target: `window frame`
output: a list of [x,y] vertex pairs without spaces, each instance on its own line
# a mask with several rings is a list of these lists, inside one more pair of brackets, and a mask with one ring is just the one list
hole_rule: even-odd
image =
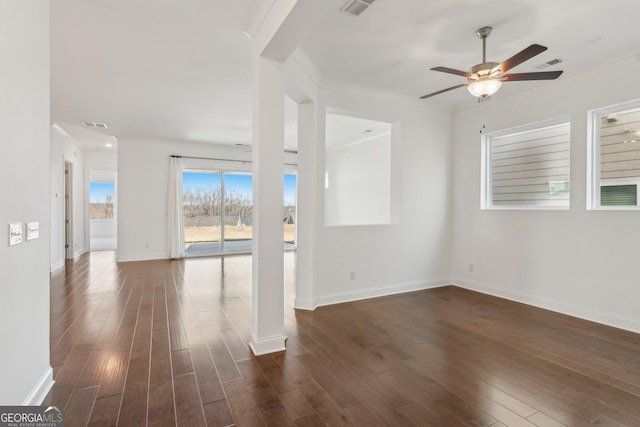
[[571,178],[571,121],[570,116],[563,116],[555,118],[487,133],[483,133],[481,137],[481,210],[511,210],[520,211],[529,210],[542,211],[569,210],[571,206],[571,195],[569,198],[569,204],[566,206],[557,206],[549,205],[545,206],[527,205],[496,205],[493,203],[492,172],[491,166],[493,160],[492,155],[491,144],[494,139],[503,137],[508,135],[513,136],[537,130],[549,129],[562,126],[569,125],[570,129],[569,146],[569,175]]
[[[635,109],[640,111],[640,99],[634,100],[589,110],[587,119],[588,131],[587,158],[587,183],[588,187],[586,205],[587,210],[633,211],[640,210],[640,205],[632,206],[610,205],[602,206],[600,197],[601,177],[600,179],[601,165],[601,146],[600,142],[601,118],[606,115],[624,112]],[[640,177],[628,177],[609,180],[604,186],[616,185],[637,184],[640,194]]]

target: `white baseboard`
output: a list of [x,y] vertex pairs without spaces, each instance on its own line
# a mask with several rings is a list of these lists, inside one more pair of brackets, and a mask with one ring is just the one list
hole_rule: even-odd
[[125,255],[123,256],[118,253],[116,258],[117,262],[128,262],[143,261],[162,260],[169,259],[168,254],[155,254]]
[[75,251],[73,256],[75,260],[76,259],[78,258],[86,252],[84,249],[80,249],[76,251]]
[[117,237],[91,237],[89,245],[90,251],[117,250]]
[[57,261],[50,265],[50,272],[53,272],[65,266],[65,261],[64,259],[62,260]]
[[286,350],[285,343],[286,339],[286,335],[280,335],[278,336],[270,337],[257,340],[252,336],[249,345],[255,356],[273,353]]
[[448,279],[439,279],[428,281],[419,281],[396,284],[378,288],[374,288],[364,289],[318,297],[316,300],[316,307],[348,302],[391,295],[440,287],[450,285],[451,281]]
[[506,289],[460,279],[452,277],[451,284],[455,286],[495,296],[567,315],[629,331],[636,333],[640,333],[640,319],[636,318],[624,317],[616,314],[600,311],[527,294],[517,293]]
[[40,405],[54,384],[53,375],[53,369],[49,366],[43,374],[39,381],[35,384],[32,390],[23,402],[22,406],[36,406]]
[[301,299],[297,298],[295,299],[294,308],[296,309],[313,311],[317,307],[314,299]]

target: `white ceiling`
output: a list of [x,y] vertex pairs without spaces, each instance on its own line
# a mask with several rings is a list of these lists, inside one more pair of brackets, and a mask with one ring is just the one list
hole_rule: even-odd
[[104,122],[109,126],[107,132],[113,135],[143,136],[208,142],[247,143],[251,138],[251,68],[250,41],[242,32],[241,27],[254,0],[56,0],[51,2],[51,61],[52,117],[54,121],[75,124],[85,121]]
[[380,136],[391,132],[391,123],[388,123],[353,117],[340,114],[326,113],[326,123],[325,144],[326,148],[334,148],[366,141],[371,140]]
[[64,134],[72,136],[77,140],[83,149],[110,150],[117,150],[117,138],[108,134],[108,133],[99,131],[79,125],[61,122],[57,122],[52,125],[59,131]]
[[[467,71],[471,66],[482,62],[482,43],[474,33],[483,26],[493,26],[493,32],[488,40],[487,61],[501,62],[533,43],[543,44],[549,50],[513,69],[513,72],[539,71],[535,67],[555,58],[561,58],[564,62],[547,70],[563,69],[565,78],[588,68],[636,53],[640,50],[640,0],[597,1],[593,0],[446,0],[439,1],[410,0],[377,0],[359,18],[337,12],[329,16],[302,46],[325,78],[416,97],[465,82],[463,77],[431,71],[432,66],[445,66]],[[452,105],[473,101],[466,89],[462,88],[433,98],[437,102]],[[508,82],[495,97],[503,96],[549,82]]]
[[[197,141],[246,144],[251,142],[251,43],[241,29],[254,3],[262,0],[56,0],[51,2],[51,59],[52,121],[78,127],[82,121],[104,122],[110,127],[102,133],[117,136],[142,136]],[[561,58],[565,62],[547,70],[564,69],[563,78],[600,64],[638,53],[640,37],[640,0],[595,1],[591,0],[378,0],[358,18],[337,11],[329,15],[302,46],[327,81],[339,81],[415,97],[464,82],[462,77],[429,71],[436,65],[466,70],[481,61],[481,41],[474,36],[477,29],[488,24],[495,28],[488,41],[488,61],[501,62],[532,43],[544,44],[550,50],[515,68],[514,72],[538,71],[535,67],[554,58]],[[423,102],[455,107],[474,101],[463,88]],[[515,82],[505,84],[495,97],[529,89],[546,82]],[[288,124],[289,146],[295,138],[295,126]],[[287,103],[289,112],[296,109]]]

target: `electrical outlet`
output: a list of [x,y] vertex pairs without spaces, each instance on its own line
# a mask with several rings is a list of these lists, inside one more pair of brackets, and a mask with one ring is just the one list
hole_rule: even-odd
[[468,270],[469,272],[473,272],[474,270],[474,264],[469,264],[468,266]]
[[356,273],[353,269],[352,271],[350,271],[349,275],[349,279],[351,280],[355,280],[356,278]]

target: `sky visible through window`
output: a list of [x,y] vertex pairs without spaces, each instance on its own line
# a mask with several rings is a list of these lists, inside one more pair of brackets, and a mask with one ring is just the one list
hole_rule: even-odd
[[296,205],[296,186],[297,176],[294,174],[284,174],[284,206],[292,206]]
[[187,172],[183,172],[183,191],[196,190],[194,189],[201,188],[206,189],[211,188],[215,188],[220,187],[221,183],[221,175],[218,173],[209,173]]
[[105,197],[108,193],[114,196],[114,183],[90,182],[90,203],[105,203]]
[[[183,191],[195,190],[197,188],[201,188],[206,189],[210,188],[214,189],[220,187],[221,183],[221,177],[220,173],[193,172],[183,172]],[[245,174],[225,173],[225,189],[228,191],[233,191],[240,195],[252,199],[252,174]],[[284,205],[295,205],[296,197],[296,174],[284,174]]]

